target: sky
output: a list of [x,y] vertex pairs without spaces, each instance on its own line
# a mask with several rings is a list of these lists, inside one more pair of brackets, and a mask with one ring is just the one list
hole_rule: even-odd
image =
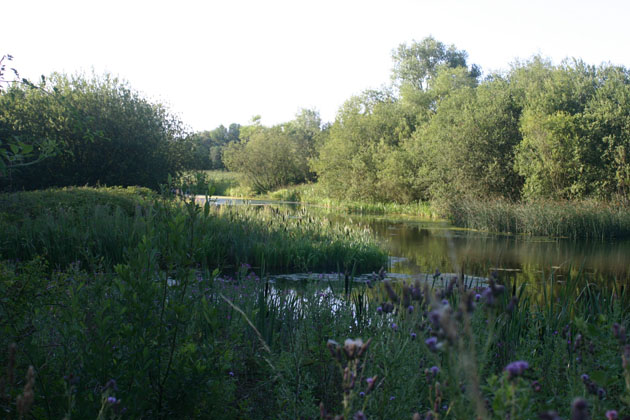
[[301,108],[317,109],[324,121],[333,121],[340,106],[353,95],[389,84],[392,65],[391,53],[398,45],[431,36],[446,44],[468,52],[469,64],[479,64],[485,73],[509,69],[511,63],[539,54],[557,63],[566,58],[579,58],[590,64],[610,63],[630,67],[630,31],[627,26],[630,4],[627,0],[530,0],[526,1],[496,0],[317,0],[207,0],[203,1],[87,0],[22,0],[6,2],[2,7],[0,54],[13,54],[13,65],[24,76],[34,81],[53,72],[96,74],[110,73],[123,79],[150,100],[163,103],[192,130],[199,131],[233,123],[246,124],[257,114],[265,126],[290,121]]

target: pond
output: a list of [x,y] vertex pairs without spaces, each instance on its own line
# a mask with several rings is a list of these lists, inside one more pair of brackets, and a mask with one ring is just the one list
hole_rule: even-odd
[[[443,221],[434,221],[412,217],[344,215],[337,213],[329,213],[312,205],[315,211],[340,223],[367,225],[389,254],[389,266],[385,267],[391,278],[402,279],[424,277],[438,270],[443,273],[462,273],[471,277],[485,277],[495,269],[501,275],[524,281],[538,281],[549,276],[553,270],[555,280],[561,281],[569,273],[580,273],[594,278],[625,282],[630,275],[630,241],[583,241],[558,238],[539,238],[520,235],[493,234],[456,228]],[[240,200],[218,197],[213,203],[219,204],[281,205],[287,208],[299,208],[300,204],[262,200]],[[283,277],[297,279],[319,275],[295,274]],[[338,279],[338,274],[324,273],[325,278]]]

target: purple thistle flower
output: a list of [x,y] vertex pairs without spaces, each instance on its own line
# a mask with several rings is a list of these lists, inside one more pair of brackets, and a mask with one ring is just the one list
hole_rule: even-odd
[[430,351],[435,352],[438,350],[437,346],[438,342],[437,337],[431,336],[433,337],[430,337],[425,340],[425,344],[426,344]]
[[365,392],[361,391],[359,394],[360,397],[364,397],[365,396]]
[[430,371],[434,376],[438,374],[440,370],[438,366],[432,366],[430,369]]
[[509,364],[505,367],[504,371],[508,372],[508,373],[511,378],[522,375],[523,374],[525,370],[529,368],[529,366],[528,362],[524,361],[520,360],[522,361],[516,361]]
[[474,297],[476,302],[479,302],[482,296],[480,295],[482,294],[476,293]]
[[417,338],[417,334],[415,332],[411,332],[411,334],[410,335],[412,340],[415,340]]
[[395,400],[396,397],[394,396],[390,396],[389,400],[391,401]]
[[606,412],[606,416],[607,420],[617,420],[618,418],[618,412],[615,410],[609,410]]
[[107,398],[107,403],[110,404],[115,404],[116,402],[116,398],[112,396],[111,396]]
[[398,328],[398,327],[396,323],[391,323],[391,327],[395,332]]
[[383,313],[383,309],[382,306],[378,306],[376,310],[379,315]]
[[231,371],[227,374],[229,374],[229,376],[233,377],[235,375],[234,372]]
[[411,313],[413,313],[414,309],[414,306],[412,305],[411,304],[408,308],[408,312]]
[[584,382],[586,382],[590,380],[590,378],[588,374],[582,374],[581,376],[581,380]]

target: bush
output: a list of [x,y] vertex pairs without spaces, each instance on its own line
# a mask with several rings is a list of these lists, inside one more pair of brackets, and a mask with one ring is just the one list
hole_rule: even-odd
[[149,102],[125,83],[108,75],[89,79],[82,76],[68,76],[54,73],[48,81],[44,81],[37,87],[30,85],[16,85],[0,95],[0,138],[18,139],[27,144],[42,144],[43,139],[57,144],[58,154],[35,165],[12,170],[7,177],[0,178],[0,187],[16,189],[34,189],[55,186],[84,185],[139,185],[156,189],[160,183],[165,183],[168,175],[182,170],[190,154],[189,142],[185,140],[182,124],[161,105]]

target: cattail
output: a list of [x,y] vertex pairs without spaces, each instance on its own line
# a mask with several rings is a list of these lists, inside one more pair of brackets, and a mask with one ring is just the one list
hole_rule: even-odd
[[26,378],[26,383],[22,395],[17,397],[17,408],[20,418],[22,418],[26,416],[30,410],[33,404],[34,400],[34,395],[35,373],[33,366],[29,366]]

